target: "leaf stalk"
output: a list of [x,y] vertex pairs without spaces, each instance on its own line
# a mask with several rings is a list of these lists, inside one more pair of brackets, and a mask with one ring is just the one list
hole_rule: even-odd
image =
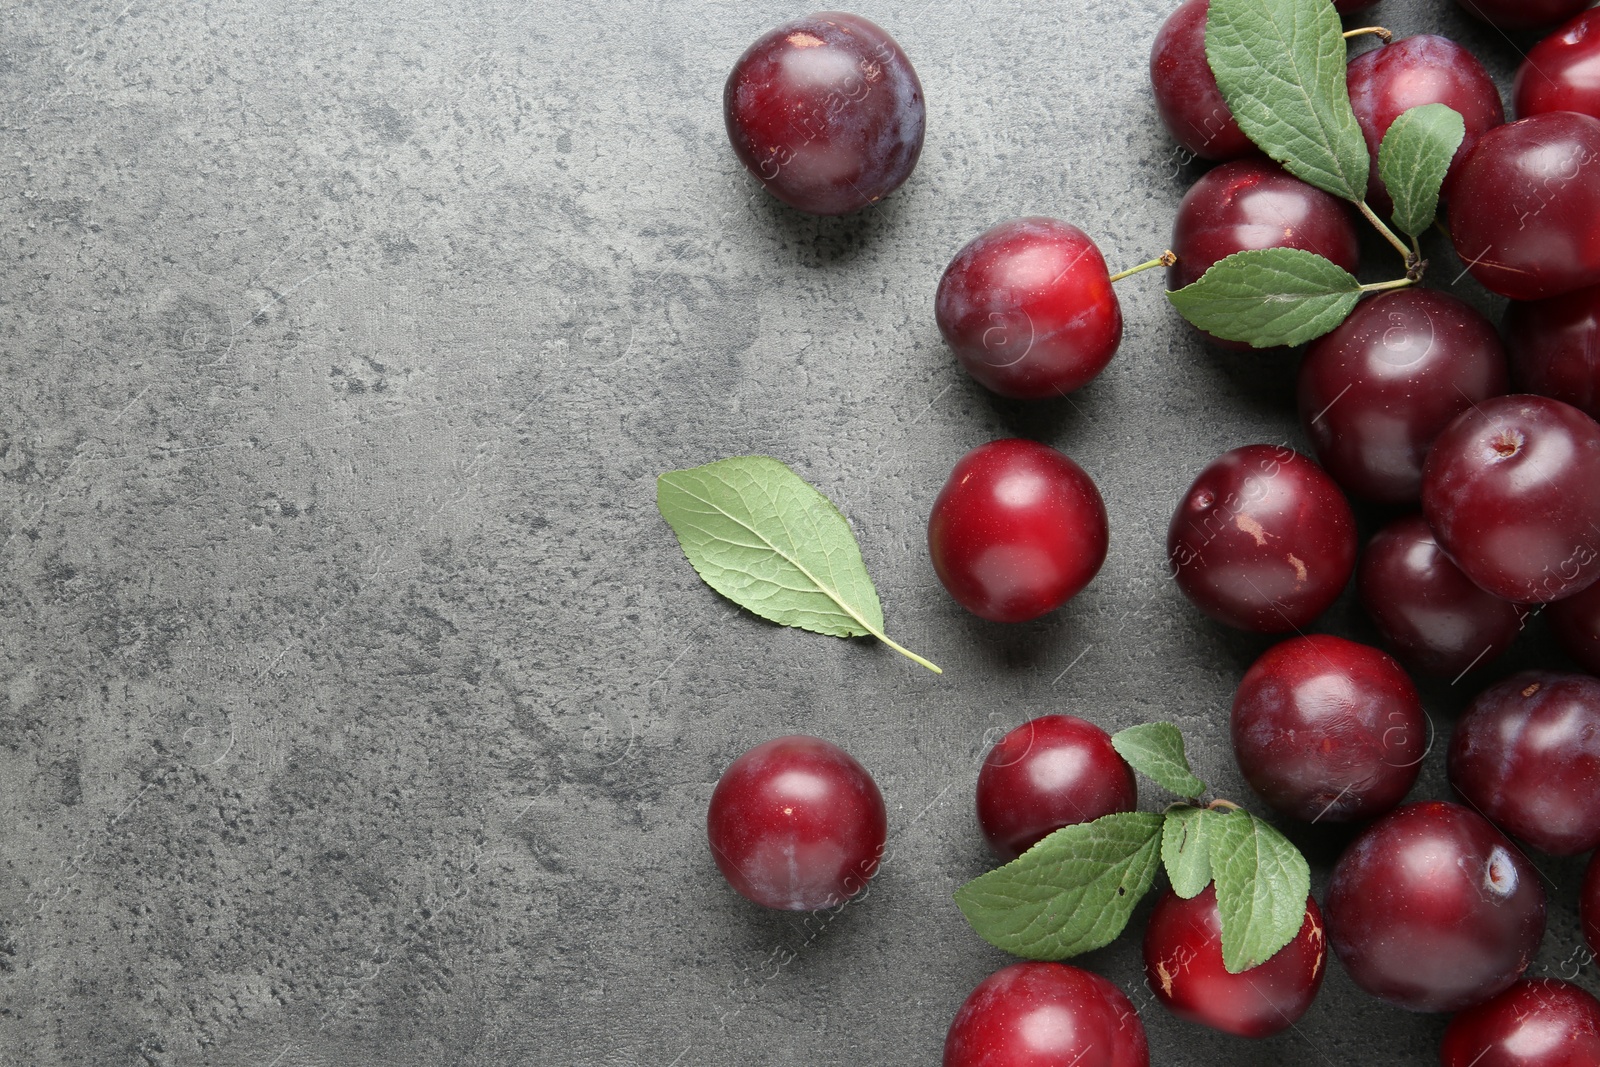
[[1419,279],[1411,276],[1409,272],[1406,277],[1385,282],[1364,284],[1360,288],[1363,293],[1376,292],[1403,288],[1415,285]]
[[937,674],[943,674],[942,669],[930,661],[906,648],[887,636],[882,628],[875,626],[850,604],[846,602],[811,576],[810,572],[801,567],[800,569],[844,611],[857,623],[873,637],[905,657]]
[[1411,250],[1381,219],[1364,200],[1355,202],[1357,207],[1363,215],[1400,254],[1406,262],[1408,268],[1412,265],[1413,255]]
[[925,658],[905,648],[881,632],[873,631],[873,636],[890,648],[916,663],[928,669],[936,674],[943,674],[942,669],[938,666]]

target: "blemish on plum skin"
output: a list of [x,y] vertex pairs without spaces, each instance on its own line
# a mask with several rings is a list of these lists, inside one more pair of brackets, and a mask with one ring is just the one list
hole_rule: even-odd
[[1495,846],[1485,864],[1484,873],[1484,885],[1490,892],[1503,899],[1511,897],[1516,891],[1520,880],[1512,859],[1503,847]]
[[1521,696],[1525,698],[1532,697],[1541,687],[1542,683],[1535,681],[1521,691]]
[[788,43],[797,48],[809,48],[822,46],[825,42],[816,36],[803,31],[798,31],[787,36]]
[[1260,523],[1248,514],[1240,513],[1235,517],[1235,524],[1240,531],[1250,534],[1254,538],[1258,546],[1266,546],[1268,534]]
[[1287,561],[1291,564],[1296,573],[1296,580],[1297,584],[1303,584],[1308,579],[1308,570],[1305,563],[1295,555],[1289,552],[1286,557]]
[[1326,953],[1324,932],[1321,924],[1313,916],[1307,916],[1310,927],[1309,939],[1315,948],[1316,955],[1313,970],[1313,976],[1320,972],[1325,963]]

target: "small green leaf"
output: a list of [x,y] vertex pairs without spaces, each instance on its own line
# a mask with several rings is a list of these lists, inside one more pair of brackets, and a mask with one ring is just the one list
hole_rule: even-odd
[[1167,812],[1163,828],[1162,859],[1174,892],[1186,900],[1202,892],[1213,878],[1210,854],[1211,841],[1217,830],[1219,821],[1225,817],[1221,813],[1204,808],[1178,807]]
[[1104,816],[1090,823],[1077,824],[1058,829],[1014,861],[968,882],[955,893],[955,900],[974,930],[995,947],[1030,959],[1057,960],[1100,948],[1114,940],[1124,929],[1136,904],[1150,888],[1160,864],[1163,815],[1130,811]]
[[1271,825],[1240,809],[1221,815],[1211,827],[1210,854],[1220,915],[1223,958],[1226,971],[1236,974],[1264,963],[1295,938],[1304,923],[1311,880],[1307,863],[1300,851]]
[[1220,89],[1241,129],[1256,145],[1296,176],[1330,193],[1356,202],[1365,197],[1371,159],[1348,97],[1346,77],[1347,50],[1339,17],[1329,0],[1211,0],[1205,37],[1207,57]]
[[831,502],[781,462],[765,456],[742,456],[658,476],[658,509],[673,529],[689,561],[707,584],[734,602],[771,621],[837,637],[872,636],[936,673],[940,668],[886,637],[882,608],[848,523]]
[[1223,339],[1244,342],[1259,348],[1297,345],[1327,333],[1346,318],[1361,296],[1361,285],[1351,273],[1315,253],[1288,247],[1237,252],[1216,263],[1198,280],[1180,290],[1168,293],[1169,300],[1184,318],[1201,329]]
[[1186,756],[1182,734],[1174,724],[1163,722],[1153,722],[1124,729],[1111,737],[1113,746],[1133,769],[1147,776],[1172,793],[1185,798],[1197,797],[1205,792],[1205,784],[1192,773]]
[[1393,219],[1397,227],[1415,238],[1433,224],[1437,212],[1440,189],[1451,162],[1465,135],[1464,121],[1461,115],[1446,105],[1435,103],[1412,108],[1399,115],[1390,126],[1381,143],[1378,156],[1379,176],[1394,204]]

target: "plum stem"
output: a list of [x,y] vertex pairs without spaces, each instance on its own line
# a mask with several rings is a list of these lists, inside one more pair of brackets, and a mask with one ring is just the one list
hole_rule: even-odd
[[1381,26],[1368,26],[1345,31],[1342,36],[1347,40],[1364,35],[1370,35],[1378,37],[1382,43],[1387,44],[1393,39],[1393,32]]
[[1157,258],[1111,275],[1108,279],[1113,283],[1141,272],[1158,267],[1172,267],[1177,261],[1177,255],[1168,249]]

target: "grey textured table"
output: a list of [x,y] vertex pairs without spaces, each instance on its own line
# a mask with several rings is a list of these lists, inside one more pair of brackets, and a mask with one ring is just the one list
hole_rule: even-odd
[[[933,285],[954,250],[991,222],[1020,213],[1054,213],[1094,233],[1115,268],[1159,253],[1188,180],[1148,101],[1144,62],[1166,2],[1051,4],[911,0],[856,8],[894,32],[925,83],[930,130],[920,168],[902,191],[860,218],[817,221],[777,207],[736,165],[721,129],[722,79],[748,42],[801,9],[769,3],[350,2],[0,1],[0,1064],[15,1065],[932,1064],[961,998],[1007,959],[968,931],[949,894],[989,865],[970,807],[976,762],[998,732],[1044,711],[1076,712],[1113,729],[1161,716],[1189,731],[1201,775],[1242,800],[1224,715],[1240,672],[1269,642],[1206,623],[1164,576],[1161,547],[1170,510],[1198,468],[1229,446],[1302,438],[1291,415],[1292,358],[1207,352],[1166,307],[1154,274],[1122,284],[1127,338],[1108,373],[1068,402],[1038,407],[996,401],[968,380],[943,348],[930,316]],[[780,456],[840,504],[855,526],[896,636],[946,667],[938,679],[878,646],[779,629],[733,609],[699,582],[653,507],[657,472],[750,451]],[[1072,453],[1103,487],[1114,531],[1110,559],[1090,589],[1051,619],[1010,629],[978,622],[946,597],[926,560],[922,524],[947,470],[968,447],[1008,433],[1034,436]],[[724,886],[704,845],[703,811],[720,770],[748,745],[793,730],[835,739],[872,769],[890,804],[891,850],[867,897],[828,919],[760,912]],[[1125,939],[1086,960],[1140,1001],[1159,1065],[1430,1064],[1443,1019],[1403,1015],[1364,996],[1334,967],[1319,1003],[1292,1033],[1252,1045],[1176,1022],[1141,988],[1139,915]],[[1404,34],[1443,26],[1508,76],[1517,54],[1448,4],[1386,1],[1377,15]],[[1540,860],[1553,900],[1541,974],[1576,971],[1575,861]],[[1537,630],[1482,682],[1523,664],[1559,662]],[[1342,837],[1302,833],[1320,890]],[[1441,729],[1476,685],[1426,690]],[[1326,628],[1372,639],[1347,596]],[[1437,749],[1415,795],[1447,795]]]

